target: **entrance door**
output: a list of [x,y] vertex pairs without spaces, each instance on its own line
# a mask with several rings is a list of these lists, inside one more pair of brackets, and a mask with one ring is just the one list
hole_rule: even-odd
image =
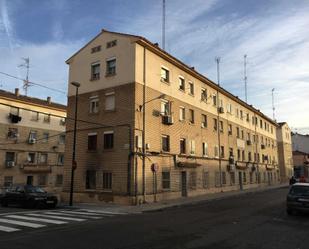
[[33,176],[27,176],[27,185],[33,185]]
[[182,196],[185,197],[187,196],[187,175],[185,171],[182,171],[181,174],[181,188]]
[[243,190],[243,183],[242,178],[243,180],[242,175],[242,171],[239,171],[238,174],[239,184],[240,190]]

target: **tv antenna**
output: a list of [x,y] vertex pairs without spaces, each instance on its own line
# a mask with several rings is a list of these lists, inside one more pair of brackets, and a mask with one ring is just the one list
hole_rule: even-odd
[[29,80],[29,75],[30,61],[29,57],[25,58],[23,56],[22,60],[24,60],[24,63],[20,64],[19,67],[23,67],[26,68],[26,78],[27,79],[23,80],[23,87],[26,97],[27,95],[29,85],[30,87]]
[[245,53],[244,58],[244,76],[245,92],[245,101],[247,104],[247,56]]

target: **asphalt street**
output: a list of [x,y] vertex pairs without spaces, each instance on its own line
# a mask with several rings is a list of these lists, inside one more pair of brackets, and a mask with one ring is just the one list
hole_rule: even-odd
[[[285,199],[288,188],[282,188],[211,201],[193,205],[171,208],[158,211],[135,214],[103,216],[97,219],[86,219],[82,222],[69,222],[65,224],[53,224],[40,228],[25,228],[15,232],[0,232],[0,249],[42,249],[61,249],[65,248],[84,249],[134,249],[141,248],[146,249],[154,248],[159,249],[170,248],[216,248],[259,249],[309,249],[309,215],[299,215],[287,216],[285,209]],[[82,217],[78,211],[67,217]],[[1,209],[0,214],[11,210],[9,208],[5,210]],[[54,212],[64,212],[59,209]]]

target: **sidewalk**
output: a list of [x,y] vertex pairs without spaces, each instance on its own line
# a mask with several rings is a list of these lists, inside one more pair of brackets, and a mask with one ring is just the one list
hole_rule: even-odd
[[233,197],[249,194],[260,192],[268,191],[274,189],[282,188],[286,188],[289,186],[286,184],[279,184],[279,185],[263,187],[256,188],[239,191],[235,191],[223,192],[211,194],[202,195],[194,197],[184,197],[176,199],[168,200],[163,201],[155,203],[148,203],[140,205],[134,206],[129,206],[116,204],[104,203],[100,204],[94,203],[77,203],[72,207],[64,204],[59,206],[60,208],[81,209],[101,210],[103,211],[117,213],[127,213],[132,214],[144,212],[158,211],[163,209],[181,206],[186,206],[214,200],[218,200]]

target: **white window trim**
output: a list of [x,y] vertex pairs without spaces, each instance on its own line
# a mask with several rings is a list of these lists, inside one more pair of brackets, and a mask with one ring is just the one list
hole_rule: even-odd
[[116,56],[112,56],[114,57],[111,57],[107,59],[106,58],[106,62],[116,59]]
[[97,135],[97,132],[91,132],[93,133],[88,133],[88,136],[92,136]]
[[97,61],[92,63],[91,62],[91,66],[100,65],[100,61]]
[[110,93],[105,93],[105,97],[106,96],[114,95],[116,93],[114,92],[108,92]]
[[104,135],[107,134],[114,134],[114,131],[104,131],[103,135],[104,133]]

